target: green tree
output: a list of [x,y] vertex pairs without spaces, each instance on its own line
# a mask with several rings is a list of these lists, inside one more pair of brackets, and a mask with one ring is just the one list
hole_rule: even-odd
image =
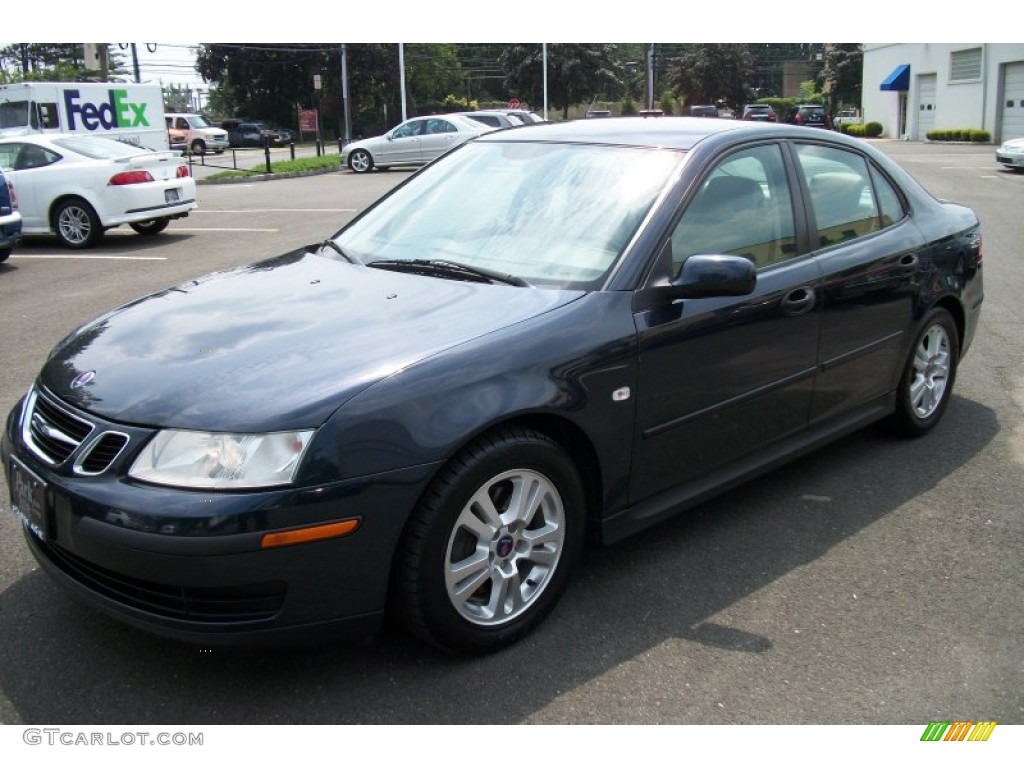
[[824,66],[818,78],[819,88],[827,93],[833,105],[844,104],[861,106],[863,66],[863,50],[861,44],[848,44],[831,44],[827,46],[824,58]]
[[[603,94],[615,92],[622,85],[623,71],[616,44],[548,44],[547,49],[549,103],[563,111],[563,118],[567,118],[570,106],[595,99]],[[505,82],[509,93],[531,104],[541,104],[543,100],[542,44],[508,45],[498,58],[505,72]]]
[[693,44],[682,50],[673,60],[670,66],[670,75],[677,92],[683,96],[687,105],[727,103],[732,106],[738,106],[746,100],[748,92],[747,84],[753,71],[753,59],[746,44]]
[[[102,76],[99,70],[86,68],[82,43],[13,43],[0,49],[0,67],[7,82],[38,81],[71,82],[96,81]],[[124,66],[124,57],[115,45],[107,44],[109,78],[117,80],[124,79],[128,73]]]

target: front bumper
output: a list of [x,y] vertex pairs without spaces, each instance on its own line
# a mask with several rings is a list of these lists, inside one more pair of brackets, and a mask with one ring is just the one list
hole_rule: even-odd
[[1013,154],[997,152],[996,155],[996,161],[1001,164],[1011,167],[1024,167],[1024,154],[1013,153]]
[[[12,489],[12,507],[19,506],[15,485],[33,476],[44,485],[35,514],[20,513],[29,547],[44,570],[78,597],[117,619],[163,636],[206,645],[244,645],[372,634],[383,615],[393,554],[408,515],[433,473],[433,467],[420,467],[313,487],[218,493],[151,486],[135,482],[124,473],[146,440],[138,428],[117,425],[132,438],[122,455],[100,475],[74,476],[75,453],[57,466],[49,466],[27,447],[20,432],[21,403],[9,416],[0,451],[8,487]],[[263,534],[357,517],[361,525],[349,536],[262,550]],[[69,409],[75,415],[85,415],[103,430],[113,426],[91,415]]]

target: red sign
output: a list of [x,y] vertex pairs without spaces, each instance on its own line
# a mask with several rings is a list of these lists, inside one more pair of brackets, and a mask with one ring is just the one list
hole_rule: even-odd
[[316,133],[317,129],[317,114],[316,110],[299,110],[299,127],[301,132],[306,133]]
[[509,109],[520,109],[521,103],[517,98],[513,97],[513,98],[509,99],[507,103]]

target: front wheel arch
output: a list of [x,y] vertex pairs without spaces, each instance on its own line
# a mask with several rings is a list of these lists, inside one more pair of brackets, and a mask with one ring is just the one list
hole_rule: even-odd
[[[534,629],[558,602],[582,550],[586,529],[586,496],[578,470],[564,447],[547,435],[524,427],[506,425],[479,436],[449,460],[430,484],[413,511],[396,550],[388,606],[392,617],[414,634],[444,650],[474,654],[494,651],[512,644]],[[461,567],[477,557],[482,558],[472,569],[472,586],[463,591]],[[479,515],[481,502],[491,513]]]

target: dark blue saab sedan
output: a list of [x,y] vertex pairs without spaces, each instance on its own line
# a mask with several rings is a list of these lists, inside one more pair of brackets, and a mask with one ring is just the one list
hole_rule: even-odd
[[372,632],[388,612],[425,640],[460,653],[503,648],[535,627],[562,595],[586,540],[611,543],[878,419],[908,437],[932,430],[949,404],[958,365],[974,337],[983,296],[980,224],[971,209],[936,199],[871,145],[842,135],[790,126],[688,118],[624,118],[531,126],[482,135],[412,176],[328,240],[261,263],[201,277],[124,305],[59,342],[5,426],[2,464],[29,547],[49,575],[96,607],[140,628],[205,645]]

